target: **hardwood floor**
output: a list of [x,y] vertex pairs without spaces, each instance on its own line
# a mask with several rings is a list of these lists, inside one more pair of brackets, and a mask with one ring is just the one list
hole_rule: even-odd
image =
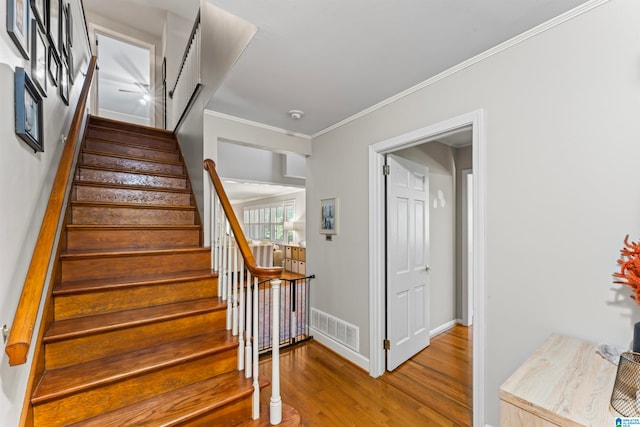
[[[283,402],[294,407],[301,413],[303,426],[470,426],[472,422],[472,328],[457,326],[453,329],[433,338],[429,347],[396,369],[375,380],[364,371],[315,341],[311,341],[281,353],[281,394]],[[270,375],[270,358],[261,359],[261,375]],[[269,402],[271,387],[266,387],[262,393],[263,402]]]

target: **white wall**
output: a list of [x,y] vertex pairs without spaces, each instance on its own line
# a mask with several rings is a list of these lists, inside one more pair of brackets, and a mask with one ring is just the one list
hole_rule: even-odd
[[[73,52],[77,73],[75,83],[71,89],[69,108],[62,103],[56,88],[48,84],[47,97],[44,102],[44,152],[35,154],[15,133],[14,110],[14,70],[16,66],[24,67],[30,75],[30,64],[19,55],[6,31],[0,31],[0,121],[0,140],[2,144],[2,154],[0,158],[0,199],[3,207],[0,211],[0,325],[11,325],[30,260],[35,244],[53,180],[63,147],[60,136],[67,134],[74,108],[84,79],[80,72],[86,73],[89,56],[79,0],[71,0],[71,4],[74,21],[74,41]],[[18,425],[33,353],[32,349],[26,364],[10,368],[3,346],[0,363],[0,410],[3,425],[10,426]],[[6,22],[6,2],[0,2],[0,21]],[[34,330],[34,337],[38,336],[38,330]]]
[[175,126],[177,119],[172,116],[172,100],[169,96],[169,92],[172,90],[177,78],[178,69],[182,61],[187,42],[193,28],[197,11],[197,7],[193,14],[193,19],[189,20],[168,11],[163,30],[163,47],[161,57],[166,57],[167,107],[167,129],[173,130]]
[[456,168],[456,261],[456,315],[458,319],[463,319],[462,287],[463,273],[463,250],[464,246],[463,241],[463,214],[462,209],[466,206],[463,202],[463,178],[462,171],[467,170],[472,170],[472,146],[460,148],[454,150],[454,156]]
[[[486,301],[486,336],[477,338],[486,345],[485,422],[498,426],[498,389],[505,379],[554,331],[598,342],[629,343],[633,322],[640,320],[640,311],[627,296],[629,292],[610,282],[624,234],[640,235],[640,194],[635,184],[640,178],[637,160],[640,156],[640,80],[639,76],[640,2],[629,0],[613,0],[475,63],[432,81],[417,91],[313,139],[313,155],[308,162],[307,196],[308,210],[314,211],[320,198],[337,196],[341,201],[341,233],[329,243],[313,232],[307,236],[309,270],[318,272],[311,305],[360,326],[362,354],[368,350],[368,223],[368,145],[481,108],[485,114],[486,160]],[[317,219],[309,215],[307,229],[317,228]]]
[[[285,169],[286,155],[264,149],[251,147],[238,144],[220,141],[218,144],[218,162],[217,169],[220,176],[226,178],[231,178],[239,180],[297,186],[304,186],[304,179],[288,177],[283,175]],[[303,160],[302,158],[304,168],[304,157]]]

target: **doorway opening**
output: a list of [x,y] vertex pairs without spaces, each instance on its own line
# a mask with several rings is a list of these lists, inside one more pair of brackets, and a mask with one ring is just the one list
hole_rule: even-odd
[[94,112],[99,116],[116,120],[148,126],[155,127],[155,110],[156,98],[154,91],[155,46],[146,43],[102,28],[94,28],[94,38],[98,62],[96,83]]
[[485,167],[484,162],[483,113],[480,109],[442,122],[406,133],[371,145],[369,149],[369,228],[370,248],[369,252],[370,314],[371,337],[370,358],[370,374],[375,377],[382,375],[385,371],[385,350],[382,344],[386,338],[385,322],[386,318],[385,261],[386,238],[385,233],[385,208],[386,202],[383,171],[385,154],[441,139],[468,129],[471,133],[473,178],[471,182],[473,211],[472,218],[472,251],[471,274],[473,278],[473,327],[473,417],[475,426],[481,426],[484,422],[484,342],[480,338],[484,336],[484,267],[485,263],[484,244],[484,187]]

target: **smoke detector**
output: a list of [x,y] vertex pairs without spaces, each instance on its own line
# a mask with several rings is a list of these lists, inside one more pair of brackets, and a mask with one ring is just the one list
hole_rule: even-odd
[[305,113],[303,111],[299,110],[290,110],[289,112],[288,110],[288,114],[292,119],[297,120],[303,117]]

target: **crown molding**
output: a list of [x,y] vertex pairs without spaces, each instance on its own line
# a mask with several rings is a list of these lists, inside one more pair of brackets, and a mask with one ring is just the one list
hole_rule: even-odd
[[309,140],[313,138],[310,136],[305,134],[294,132],[284,129],[249,120],[219,112],[213,110],[205,109],[204,114],[215,117],[251,126],[259,128],[270,131],[281,133],[289,136],[293,136]]

